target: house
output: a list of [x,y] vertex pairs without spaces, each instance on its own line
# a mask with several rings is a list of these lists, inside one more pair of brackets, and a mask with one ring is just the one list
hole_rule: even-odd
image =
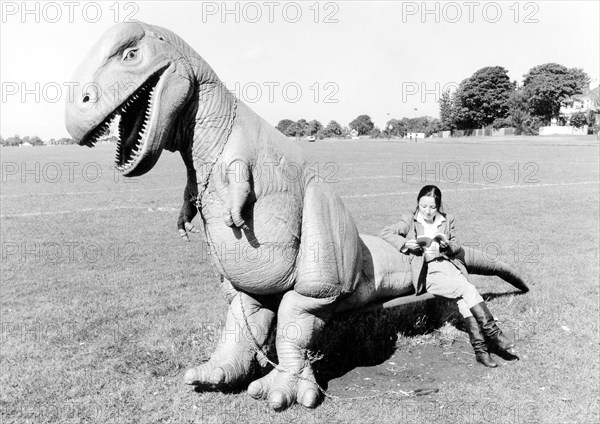
[[559,113],[561,118],[568,123],[573,113],[582,112],[586,114],[590,112],[598,114],[600,111],[600,86],[593,89],[594,90],[587,89],[581,94],[574,95],[564,100],[561,105]]
[[408,134],[407,132],[405,138],[416,141],[417,140],[426,138],[425,137],[425,133],[421,132],[409,132]]
[[352,129],[349,134],[350,138],[353,139],[359,139],[359,133],[356,129]]

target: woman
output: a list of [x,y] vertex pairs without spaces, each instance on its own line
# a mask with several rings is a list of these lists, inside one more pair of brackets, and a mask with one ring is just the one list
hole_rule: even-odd
[[[410,256],[411,265],[416,294],[420,295],[426,291],[436,296],[457,299],[458,310],[464,318],[466,328],[478,362],[488,367],[497,367],[497,363],[489,356],[484,336],[501,350],[514,355],[514,343],[504,335],[495,322],[484,301],[475,288],[468,280],[468,273],[463,262],[457,256],[462,249],[456,238],[453,217],[444,213],[442,207],[442,195],[440,189],[433,185],[427,185],[420,190],[417,199],[417,207],[414,212],[402,215],[400,223],[386,227],[379,235],[401,252]],[[430,243],[424,238],[433,239]]]

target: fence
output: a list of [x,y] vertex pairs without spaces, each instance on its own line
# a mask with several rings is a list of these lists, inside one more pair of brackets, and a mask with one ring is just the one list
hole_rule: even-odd
[[437,133],[437,137],[441,138],[460,137],[467,137],[496,136],[509,136],[515,134],[515,129],[511,127],[495,129],[486,128],[488,129],[471,129],[461,130],[445,131],[441,131]]

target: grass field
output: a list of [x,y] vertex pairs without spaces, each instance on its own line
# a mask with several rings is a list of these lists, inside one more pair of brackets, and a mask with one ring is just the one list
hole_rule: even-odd
[[[520,361],[502,362],[500,369],[488,370],[475,363],[465,334],[454,326],[455,310],[443,302],[383,312],[367,313],[332,322],[322,346],[323,359],[317,363],[321,381],[337,398],[327,399],[314,411],[297,405],[279,414],[244,393],[196,392],[183,384],[183,372],[209,358],[225,316],[226,305],[198,234],[190,244],[180,241],[175,226],[185,180],[184,164],[177,155],[165,152],[155,169],[143,177],[125,181],[111,169],[114,145],[90,149],[72,146],[2,149],[1,231],[2,245],[1,329],[1,414],[3,423],[145,423],[300,422],[600,423],[599,308],[599,145],[594,137],[514,137],[419,142],[337,141],[299,144],[313,159],[323,179],[334,185],[355,219],[361,233],[377,234],[382,227],[396,220],[400,211],[414,208],[417,190],[426,183],[436,183],[443,191],[445,208],[457,217],[458,237],[515,266],[528,279],[532,292],[522,296],[496,277],[473,277],[502,328],[517,338]],[[435,393],[415,397],[414,389],[437,388]]]

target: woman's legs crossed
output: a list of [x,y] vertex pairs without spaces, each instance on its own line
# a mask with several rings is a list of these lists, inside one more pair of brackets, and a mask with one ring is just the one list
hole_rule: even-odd
[[484,302],[477,290],[455,266],[450,261],[445,260],[441,261],[433,261],[428,263],[427,288],[428,292],[434,295],[446,298],[457,299],[457,305],[460,313],[463,317],[465,322],[465,327],[469,335],[470,341],[475,353],[477,361],[488,367],[497,367],[497,365],[490,356],[487,349],[483,333],[478,322],[471,312],[471,308]]
[[448,260],[428,262],[427,289],[428,292],[434,295],[446,298],[457,299],[457,304],[460,314],[465,318],[472,316],[470,309],[483,301],[474,285],[470,283],[462,273]]

